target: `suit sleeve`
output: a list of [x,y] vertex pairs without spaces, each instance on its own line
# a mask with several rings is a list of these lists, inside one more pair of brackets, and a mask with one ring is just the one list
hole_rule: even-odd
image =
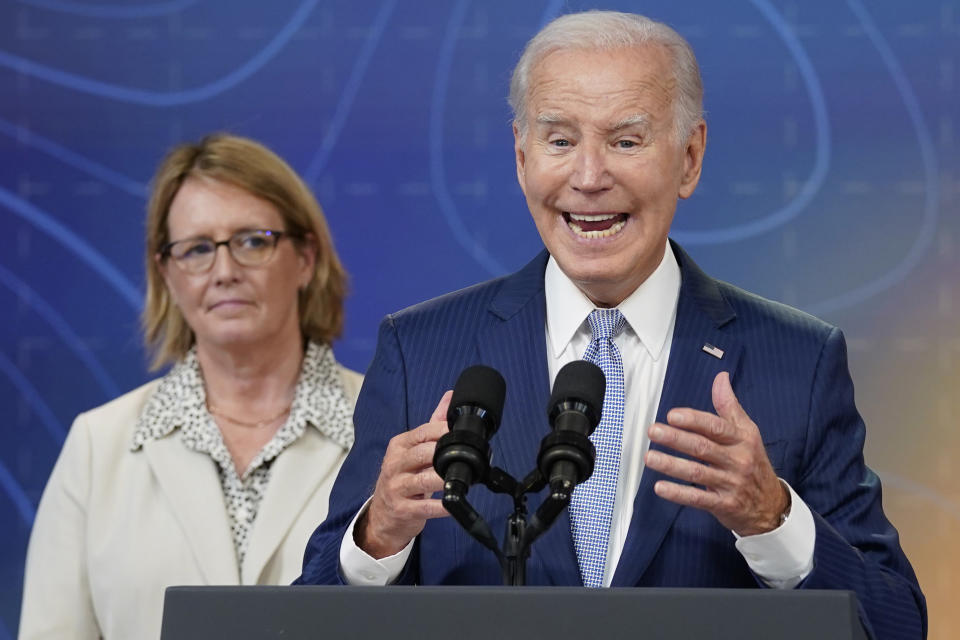
[[[304,557],[302,575],[292,584],[320,584],[333,585],[345,583],[339,569],[339,554],[340,544],[350,522],[373,492],[380,469],[384,453],[391,438],[410,427],[407,415],[406,390],[406,370],[393,317],[387,316],[380,326],[375,356],[365,377],[354,414],[355,442],[342,467],[331,493],[328,517],[314,532],[308,542]],[[398,582],[412,582],[411,568],[416,565],[417,546]]]
[[20,639],[69,637],[79,639],[99,639],[101,635],[94,611],[89,583],[86,556],[87,506],[90,484],[91,449],[90,436],[85,417],[81,414],[72,426],[41,498],[28,546],[19,634]]
[[927,625],[925,600],[911,566],[900,546],[898,534],[882,511],[880,478],[865,465],[863,457],[865,426],[855,406],[853,386],[848,369],[845,341],[840,331],[834,328],[824,344],[813,383],[807,441],[804,456],[807,463],[796,488],[813,512],[816,531],[813,569],[800,586],[811,589],[849,589],[855,591],[861,607],[861,618],[867,631],[877,638],[926,638]]

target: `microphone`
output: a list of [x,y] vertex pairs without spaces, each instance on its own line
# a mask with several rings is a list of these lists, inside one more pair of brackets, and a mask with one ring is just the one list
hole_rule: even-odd
[[602,370],[594,364],[583,360],[577,360],[567,364],[558,372],[551,397],[547,408],[548,418],[553,430],[541,443],[537,463],[539,471],[548,481],[551,492],[559,499],[568,500],[574,486],[588,479],[593,471],[595,456],[595,447],[588,437],[600,422],[606,382]]
[[444,503],[464,497],[468,488],[485,477],[489,468],[490,455],[489,440],[499,427],[505,396],[505,380],[495,369],[480,364],[463,370],[456,383],[447,416],[450,431],[438,440],[433,459],[433,467],[444,480]]

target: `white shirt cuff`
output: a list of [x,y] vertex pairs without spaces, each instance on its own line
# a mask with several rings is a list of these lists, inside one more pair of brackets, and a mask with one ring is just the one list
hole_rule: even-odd
[[414,540],[398,553],[378,560],[369,555],[356,544],[354,537],[354,528],[358,518],[366,511],[370,500],[368,499],[358,512],[349,525],[341,542],[339,557],[340,571],[347,585],[364,586],[383,586],[393,583],[400,575],[412,551]]
[[786,482],[781,479],[781,483],[789,490],[791,498],[791,508],[783,524],[774,530],[760,534],[741,537],[734,534],[737,538],[735,545],[747,562],[750,569],[770,587],[778,589],[793,589],[812,571],[816,532],[814,520],[809,508]]

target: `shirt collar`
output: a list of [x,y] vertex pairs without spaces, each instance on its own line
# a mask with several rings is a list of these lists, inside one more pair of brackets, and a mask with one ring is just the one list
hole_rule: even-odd
[[[289,418],[278,434],[278,445],[284,446],[301,435],[307,424],[311,425],[346,450],[351,447],[354,437],[352,420],[353,406],[344,389],[339,369],[329,345],[309,342],[304,357]],[[202,428],[210,418],[206,405],[205,390],[201,371],[194,346],[161,380],[157,388],[147,401],[137,420],[131,445],[132,450],[138,450],[146,441],[166,437],[178,429],[190,430]],[[265,450],[267,459],[274,452]]]
[[[681,277],[678,264],[668,242],[662,260],[653,273],[617,307],[624,316],[630,329],[636,334],[653,360],[660,358],[675,311],[680,289]],[[547,329],[553,357],[559,357],[567,347],[588,316],[596,307],[589,299],[563,272],[552,256],[548,260],[544,277],[546,304]]]

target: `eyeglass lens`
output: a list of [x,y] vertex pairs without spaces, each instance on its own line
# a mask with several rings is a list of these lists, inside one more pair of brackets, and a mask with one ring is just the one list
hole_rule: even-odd
[[205,271],[213,266],[216,256],[217,248],[224,243],[234,260],[243,266],[256,266],[263,263],[270,258],[280,238],[281,233],[263,230],[238,232],[225,241],[216,242],[209,238],[196,238],[175,242],[170,247],[170,254],[184,269],[194,272]]

